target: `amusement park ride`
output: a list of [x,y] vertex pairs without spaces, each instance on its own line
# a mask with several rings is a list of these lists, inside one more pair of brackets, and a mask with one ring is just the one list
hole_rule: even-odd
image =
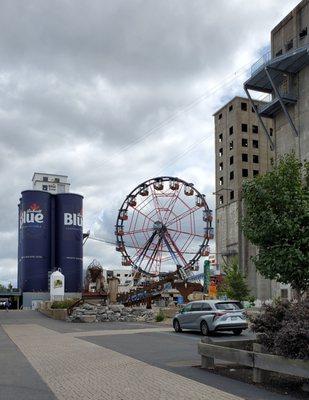
[[165,176],[147,180],[139,185],[129,193],[122,204],[117,217],[115,234],[116,238],[116,250],[121,253],[123,266],[131,267],[136,287],[127,293],[119,294],[118,300],[125,304],[138,303],[159,296],[167,284],[179,290],[186,300],[188,295],[194,291],[202,291],[202,284],[190,282],[194,277],[194,272],[199,270],[198,260],[203,256],[208,256],[210,252],[208,242],[215,236],[212,224],[213,215],[206,202],[205,195],[201,194],[192,184],[178,178]]

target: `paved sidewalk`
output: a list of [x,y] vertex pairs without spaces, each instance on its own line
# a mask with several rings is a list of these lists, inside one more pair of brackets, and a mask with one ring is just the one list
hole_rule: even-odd
[[133,358],[66,334],[62,334],[37,325],[19,325],[10,324],[2,326],[10,337],[19,348],[59,400],[146,400],[186,400],[190,399],[199,400],[244,400],[244,398],[236,396],[151,365]]
[[159,328],[155,328],[133,329],[125,329],[109,330],[101,331],[103,330],[88,331],[78,332],[66,333],[63,335],[70,337],[77,337],[75,338],[82,337],[103,336],[118,335],[139,334],[152,333],[173,332],[172,328],[168,327],[157,327]]
[[7,335],[0,325],[0,400],[56,400],[56,398],[50,389],[31,365],[24,355],[20,352],[16,346]]

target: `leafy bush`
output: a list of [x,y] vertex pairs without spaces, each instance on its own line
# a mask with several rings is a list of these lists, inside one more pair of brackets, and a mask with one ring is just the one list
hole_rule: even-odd
[[56,301],[52,302],[51,307],[53,309],[66,309],[73,305],[78,299],[74,298],[75,299],[66,299],[62,301]]
[[161,309],[158,314],[156,316],[156,322],[162,322],[165,318],[165,317]]
[[251,317],[252,326],[252,330],[258,334],[258,341],[271,353],[294,359],[309,359],[309,302],[293,303],[285,301],[278,301],[271,305],[265,305],[263,313],[255,317]]

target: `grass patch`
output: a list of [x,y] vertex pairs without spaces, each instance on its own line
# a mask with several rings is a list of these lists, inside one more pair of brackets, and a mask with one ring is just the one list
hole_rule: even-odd
[[51,305],[51,308],[54,309],[66,309],[73,305],[78,299],[76,298],[72,299],[67,299],[60,301],[53,301]]
[[157,313],[155,320],[156,318],[156,322],[161,322],[165,320],[165,317],[162,311],[160,310],[158,314]]

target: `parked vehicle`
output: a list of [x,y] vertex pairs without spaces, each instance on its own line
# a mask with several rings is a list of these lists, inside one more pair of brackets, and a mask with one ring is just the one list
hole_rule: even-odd
[[212,332],[221,331],[231,331],[236,335],[240,335],[243,330],[247,329],[248,325],[246,318],[243,312],[243,308],[241,303],[237,301],[229,300],[224,301],[220,300],[205,300],[203,301],[193,301],[184,306],[180,312],[173,318],[173,326],[176,332],[180,332],[184,329],[196,330],[200,330],[202,334],[206,336]]
[[0,308],[3,309],[5,308],[7,303],[9,300],[8,298],[1,298],[0,301]]

